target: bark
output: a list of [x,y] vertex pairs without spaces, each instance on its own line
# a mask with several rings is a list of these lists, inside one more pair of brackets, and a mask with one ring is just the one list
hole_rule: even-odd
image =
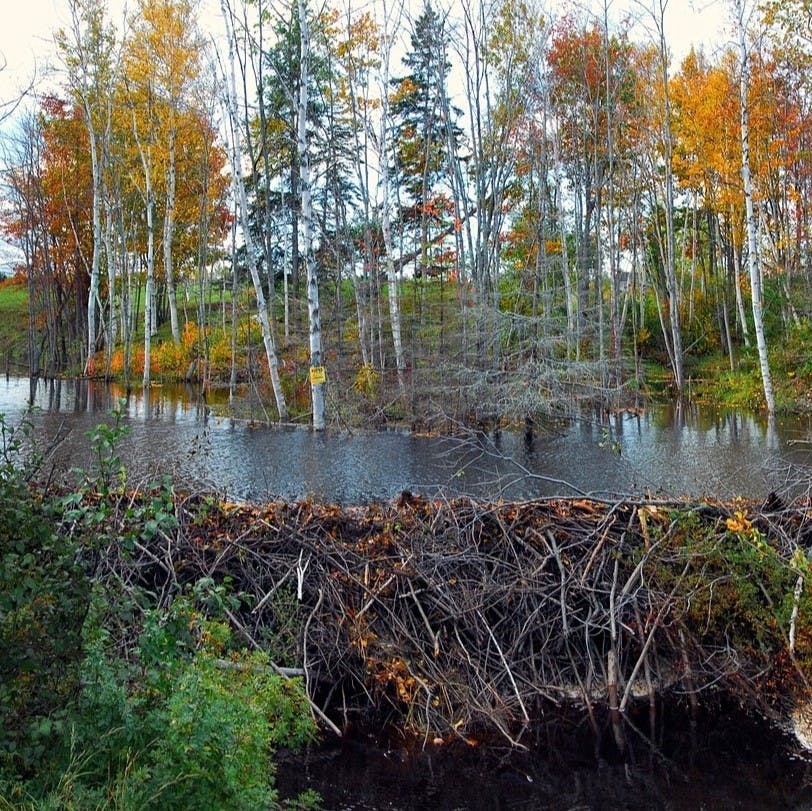
[[89,371],[91,362],[95,353],[97,340],[96,326],[97,301],[98,297],[102,232],[101,206],[102,202],[101,175],[101,164],[99,153],[98,136],[92,123],[91,112],[86,103],[86,110],[85,114],[90,143],[93,192],[92,212],[93,224],[93,248],[89,291],[87,309],[88,335],[87,360],[85,366],[85,374]]
[[734,0],[740,61],[740,112],[742,155],[742,178],[745,198],[746,224],[748,244],[748,263],[751,287],[751,295],[754,326],[764,393],[768,414],[773,415],[775,411],[775,403],[767,350],[762,311],[762,282],[757,238],[758,230],[754,208],[749,143],[749,111],[748,100],[749,78],[749,56],[746,38],[746,29],[743,0]]
[[[382,55],[382,108],[378,141],[379,145],[381,171],[382,201],[382,234],[384,243],[388,293],[388,301],[390,321],[399,387],[402,395],[406,394],[405,381],[406,364],[403,348],[398,276],[394,260],[394,247],[392,239],[391,222],[389,163],[389,146],[388,133],[390,129],[388,95],[390,76],[391,38],[386,36],[385,30],[384,43],[385,51]],[[383,15],[387,15],[385,3]]]
[[236,84],[234,66],[235,35],[231,23],[230,11],[226,0],[221,0],[221,9],[227,31],[229,44],[229,78],[223,82],[223,94],[230,127],[231,142],[230,146],[232,191],[237,202],[246,250],[246,255],[257,301],[258,316],[278,414],[280,421],[288,420],[288,412],[284,393],[281,385],[275,344],[270,325],[267,305],[256,259],[250,227],[247,197],[241,174],[241,168],[243,164],[240,125],[236,104]]
[[[309,80],[310,44],[309,27],[304,0],[298,0],[301,54],[300,59],[300,83],[298,101],[297,149],[299,160],[299,177],[301,193],[301,219],[307,271],[307,293],[309,324],[310,369],[322,367],[322,342],[317,268],[313,247],[313,218],[307,133],[308,86]],[[316,430],[325,430],[325,383],[311,373],[312,426]]]
[[146,285],[144,307],[144,365],[142,382],[145,387],[150,385],[151,347],[151,339],[155,329],[154,314],[154,197],[152,182],[152,161],[151,144],[149,138],[145,142],[138,129],[136,113],[133,108],[132,115],[134,137],[141,162],[144,176],[144,191],[143,195],[146,208],[147,242],[147,252]]
[[659,11],[656,15],[659,38],[658,44],[664,103],[663,139],[664,143],[666,242],[665,278],[668,301],[668,311],[672,353],[671,359],[675,386],[678,392],[683,393],[685,386],[679,288],[676,273],[676,255],[674,229],[674,194],[673,161],[674,145],[668,72],[668,55],[665,37],[664,24],[665,0],[659,0]]
[[[176,128],[173,122],[170,126],[168,138],[168,163],[166,181],[166,206],[164,219],[163,240],[163,256],[169,306],[171,329],[173,341],[176,345],[180,344],[180,333],[177,308],[176,289],[172,252],[174,229],[176,190]],[[174,117],[174,110],[170,113]]]

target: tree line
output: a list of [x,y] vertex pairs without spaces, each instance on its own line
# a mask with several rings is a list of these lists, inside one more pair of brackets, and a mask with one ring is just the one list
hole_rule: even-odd
[[[806,0],[784,0],[755,7],[729,0],[733,42],[711,55],[693,50],[677,65],[669,52],[664,0],[640,0],[635,19],[610,19],[610,4],[551,17],[526,0],[424,4],[412,18],[397,0],[360,8],[349,2],[318,6],[305,0],[220,0],[222,36],[204,37],[195,0],[140,0],[122,32],[113,27],[104,0],[67,0],[71,24],[56,33],[63,92],[36,99],[5,144],[5,226],[26,253],[22,274],[29,288],[29,358],[33,374],[72,368],[109,375],[115,351],[123,353],[122,372],[150,383],[153,343],[159,327],[168,323],[173,345],[183,343],[183,320],[198,327],[197,375],[209,379],[213,288],[221,288],[222,329],[230,329],[231,385],[239,378],[240,320],[259,323],[264,366],[279,420],[288,419],[306,386],[314,427],[324,428],[327,403],[363,396],[385,415],[438,409],[461,417],[491,415],[529,418],[576,394],[614,399],[642,383],[644,359],[660,359],[679,394],[687,390],[686,364],[697,355],[721,350],[733,369],[748,350],[758,358],[767,410],[775,411],[767,345],[803,324],[810,301],[809,40],[793,21],[806,11]],[[336,397],[326,399],[325,366]]]

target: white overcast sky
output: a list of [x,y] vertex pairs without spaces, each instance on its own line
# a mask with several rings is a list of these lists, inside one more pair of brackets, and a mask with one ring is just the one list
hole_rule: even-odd
[[[66,0],[0,0],[4,8],[0,20],[0,52],[6,61],[6,67],[0,74],[0,102],[13,98],[17,90],[27,84],[35,72],[41,77],[45,75],[53,58],[53,32],[68,23]],[[669,0],[666,25],[666,34],[677,64],[692,44],[704,46],[708,51],[729,38],[727,31],[729,0]],[[649,4],[652,0],[612,0],[610,7],[610,18],[617,18],[624,8],[634,9]],[[125,0],[107,0],[114,21],[121,16]],[[215,10],[208,18],[220,31],[222,24],[216,10],[220,5],[214,0],[205,0]],[[556,0],[546,0],[555,17],[566,5]],[[411,7],[422,7],[422,0],[412,0]],[[445,6],[444,0],[438,0],[437,7]],[[602,5],[602,0],[592,0],[597,5]]]

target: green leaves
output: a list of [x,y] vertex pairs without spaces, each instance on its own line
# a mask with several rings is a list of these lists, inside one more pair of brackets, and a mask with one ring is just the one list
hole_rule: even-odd
[[[61,495],[29,488],[8,455],[0,461],[0,807],[84,809],[88,808],[235,809],[270,809],[279,807],[273,780],[273,748],[299,745],[311,739],[315,731],[302,685],[276,676],[266,655],[239,650],[224,619],[243,605],[229,583],[208,578],[158,594],[114,575],[99,563],[117,555],[126,560],[134,544],[147,544],[177,528],[171,481],[156,482],[138,497],[125,491],[126,475],[115,449],[125,432],[121,412],[114,412],[112,421],[89,432],[99,468],[83,476],[77,491]],[[314,807],[311,797],[304,797],[298,807]],[[10,434],[0,417],[0,436]]]

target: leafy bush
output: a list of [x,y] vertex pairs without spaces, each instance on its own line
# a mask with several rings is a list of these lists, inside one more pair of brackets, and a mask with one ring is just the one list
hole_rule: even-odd
[[[237,648],[222,617],[240,604],[227,585],[205,580],[162,597],[100,573],[104,554],[128,555],[134,543],[149,543],[156,534],[174,529],[170,484],[165,482],[139,498],[125,497],[126,475],[116,453],[116,444],[126,430],[115,411],[113,422],[90,431],[97,469],[84,475],[74,494],[54,494],[28,485],[37,459],[25,450],[26,428],[10,430],[0,416],[0,709],[0,809],[60,809],[266,809],[279,807],[273,779],[273,748],[298,745],[310,739],[315,731],[302,685],[274,674],[265,654]],[[299,807],[315,807],[312,795],[300,798]]]
[[28,426],[24,423],[17,429],[10,428],[0,415],[0,620],[0,771],[8,769],[28,775],[39,769],[55,736],[65,732],[65,704],[78,687],[78,676],[82,655],[81,634],[90,588],[88,575],[89,565],[77,538],[55,532],[52,505],[37,496],[28,486],[27,478],[35,464],[35,457],[24,457]]
[[214,620],[201,620],[200,588],[178,598],[169,610],[149,609],[137,647],[129,662],[111,657],[108,651],[116,647],[109,631],[95,624],[103,618],[95,614],[82,681],[86,685],[75,712],[75,734],[80,747],[93,753],[93,769],[85,772],[85,784],[104,785],[110,774],[116,775],[116,792],[126,808],[197,809],[264,809],[274,807],[277,797],[273,784],[272,752],[277,745],[298,746],[313,737],[314,729],[301,685],[273,674],[265,654],[234,651],[226,658],[220,658],[232,644],[228,627]]

